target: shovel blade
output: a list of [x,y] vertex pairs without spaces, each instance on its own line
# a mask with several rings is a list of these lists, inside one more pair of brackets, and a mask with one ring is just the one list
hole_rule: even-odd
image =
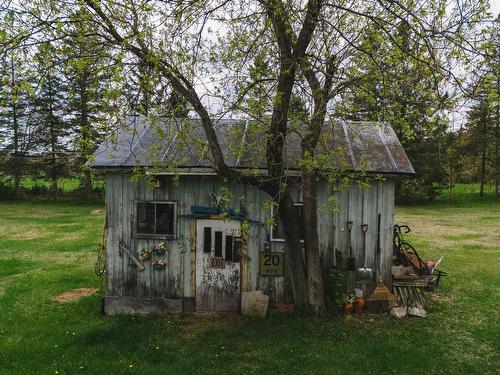
[[371,268],[363,267],[362,268],[358,268],[356,274],[356,278],[358,282],[362,282],[371,283],[373,280],[373,275],[372,270]]

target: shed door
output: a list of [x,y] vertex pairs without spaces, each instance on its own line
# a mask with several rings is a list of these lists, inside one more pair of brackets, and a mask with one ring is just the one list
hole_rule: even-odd
[[241,233],[240,222],[232,220],[197,220],[196,238],[196,311],[238,311],[240,302],[240,239]]

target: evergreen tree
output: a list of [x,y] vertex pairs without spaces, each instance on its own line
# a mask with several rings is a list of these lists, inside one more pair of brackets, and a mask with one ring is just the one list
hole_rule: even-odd
[[67,86],[60,69],[61,65],[60,57],[55,46],[49,42],[38,45],[35,57],[36,69],[40,77],[34,101],[35,120],[42,131],[42,141],[41,148],[45,155],[43,166],[45,174],[51,179],[51,189],[54,194],[57,190],[57,179],[67,174],[67,153],[68,149],[67,145],[70,132],[69,124],[66,111],[68,107]]
[[107,92],[109,88],[109,74],[107,70],[110,63],[110,56],[107,47],[94,34],[85,9],[80,9],[72,16],[75,21],[71,36],[64,44],[62,49],[67,61],[65,65],[65,75],[68,85],[68,98],[69,104],[68,108],[71,120],[71,128],[74,133],[72,141],[74,149],[79,155],[78,169],[82,174],[84,191],[86,195],[90,195],[92,191],[92,170],[85,163],[89,160],[104,137],[107,129],[107,121],[106,114],[108,110],[107,99]]
[[[37,125],[32,120],[32,81],[33,73],[29,64],[30,60],[27,48],[20,47],[10,49],[2,57],[0,61],[0,143],[3,149],[1,162],[3,171],[13,178],[15,194],[19,194],[21,179],[28,167],[27,156],[36,152],[36,148],[40,141],[40,136]],[[2,27],[5,33],[5,37],[11,37],[15,32],[16,25],[13,14],[7,14],[2,21]]]

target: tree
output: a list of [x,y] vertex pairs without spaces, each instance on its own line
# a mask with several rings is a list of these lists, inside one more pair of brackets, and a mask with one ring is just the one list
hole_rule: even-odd
[[480,196],[484,196],[484,189],[490,175],[495,179],[495,194],[499,194],[500,167],[499,150],[500,141],[499,118],[499,52],[500,48],[498,38],[499,24],[498,18],[493,24],[483,30],[484,40],[480,47],[482,52],[481,57],[477,62],[472,73],[474,80],[470,86],[470,92],[467,98],[471,103],[468,113],[464,131],[462,135],[463,141],[460,150],[473,156],[479,161],[476,176],[480,183]]
[[[395,38],[414,59],[408,60],[393,43],[383,38],[375,31],[368,35],[363,47],[371,53],[359,56],[356,60],[356,67],[366,72],[366,78],[349,89],[335,108],[339,116],[355,120],[386,121],[392,125],[415,168],[416,176],[399,182],[398,187],[398,197],[403,200],[432,199],[437,196],[444,185],[447,177],[443,156],[448,126],[448,112],[454,105],[454,97],[449,92],[454,88],[446,86],[447,76],[445,71],[438,71],[432,67],[419,61],[427,58],[427,48],[411,38],[409,34],[410,27],[404,20],[399,26]],[[374,54],[381,56],[377,61],[371,58]]]
[[53,193],[57,192],[58,185],[57,184],[58,178],[67,174],[67,165],[66,154],[67,148],[64,140],[70,133],[66,112],[67,108],[67,92],[66,83],[63,79],[62,71],[56,68],[60,66],[60,57],[57,53],[56,48],[52,43],[48,42],[39,45],[35,57],[36,69],[40,76],[34,100],[34,119],[41,130],[42,134],[42,138],[41,151],[47,154],[47,159],[44,165],[46,175],[51,179],[51,189]]
[[75,151],[77,151],[80,159],[78,166],[83,175],[83,184],[85,196],[89,196],[92,192],[92,170],[85,163],[89,160],[106,134],[106,113],[110,113],[107,101],[107,94],[110,84],[110,76],[108,69],[111,62],[111,57],[106,44],[101,43],[100,39],[94,35],[89,18],[89,13],[82,8],[76,11],[72,17],[74,21],[70,36],[63,42],[62,53],[66,60],[63,66],[65,77],[68,83],[68,95],[69,107],[68,114],[72,117],[70,126],[75,135],[73,142]]
[[[275,203],[284,226],[287,249],[286,263],[290,271],[295,305],[320,314],[324,309],[324,295],[317,232],[315,183],[318,178],[334,178],[319,167],[325,158],[317,153],[329,110],[346,90],[366,78],[366,73],[357,69],[355,56],[366,55],[378,62],[381,57],[364,48],[368,34],[375,32],[378,38],[387,39],[405,59],[424,65],[437,72],[447,71],[453,79],[450,65],[461,53],[461,47],[468,45],[468,34],[479,20],[485,2],[447,7],[440,1],[364,2],[349,1],[327,2],[319,0],[283,2],[279,0],[232,2],[223,1],[205,2],[179,1],[173,2],[130,0],[120,2],[85,0],[84,4],[92,15],[96,32],[108,43],[125,54],[132,55],[145,64],[173,90],[185,99],[199,118],[207,140],[210,160],[219,177],[254,186],[266,192]],[[229,167],[226,163],[215,133],[215,119],[228,113],[247,113],[251,115],[259,114],[255,125],[261,136],[259,146],[265,150],[267,176],[259,176]],[[298,181],[288,173],[285,158],[287,138],[298,132],[302,138],[301,177]],[[427,52],[421,56],[415,56],[398,41],[399,27],[403,22],[411,40]],[[295,217],[290,185],[298,182],[303,192],[303,222]],[[56,23],[63,29],[64,15],[70,4],[60,6]],[[299,225],[305,228],[305,263],[299,236]],[[250,97],[257,92],[265,101],[259,104]],[[217,108],[211,106],[210,98],[218,99]]]
[[[27,157],[36,147],[40,141],[38,125],[32,122],[32,110],[33,78],[28,49],[19,47],[7,50],[0,58],[0,143],[5,151],[3,158],[2,167],[14,180],[14,193],[19,195],[21,179],[27,168]],[[5,33],[2,37],[7,38],[13,37],[18,31],[13,13],[8,13],[2,20],[2,29]]]

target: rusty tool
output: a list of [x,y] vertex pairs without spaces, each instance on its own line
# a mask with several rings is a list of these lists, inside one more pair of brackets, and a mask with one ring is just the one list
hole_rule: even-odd
[[377,241],[377,248],[376,250],[378,263],[377,270],[377,283],[376,287],[369,297],[367,301],[367,309],[383,312],[387,311],[396,305],[396,298],[392,292],[387,288],[382,279],[381,271],[382,265],[382,261],[380,245],[380,236],[381,218],[381,214],[378,214]]
[[363,245],[364,263],[363,267],[357,269],[357,276],[356,274],[357,281],[364,284],[373,282],[372,281],[372,269],[367,267],[367,263],[366,242],[366,235],[368,228],[368,224],[361,224],[361,229],[363,233]]
[[352,236],[351,234],[353,225],[353,221],[347,221],[346,224],[348,231],[348,249],[349,253],[347,260],[347,270],[350,271],[355,271],[355,260],[353,256],[352,255]]

